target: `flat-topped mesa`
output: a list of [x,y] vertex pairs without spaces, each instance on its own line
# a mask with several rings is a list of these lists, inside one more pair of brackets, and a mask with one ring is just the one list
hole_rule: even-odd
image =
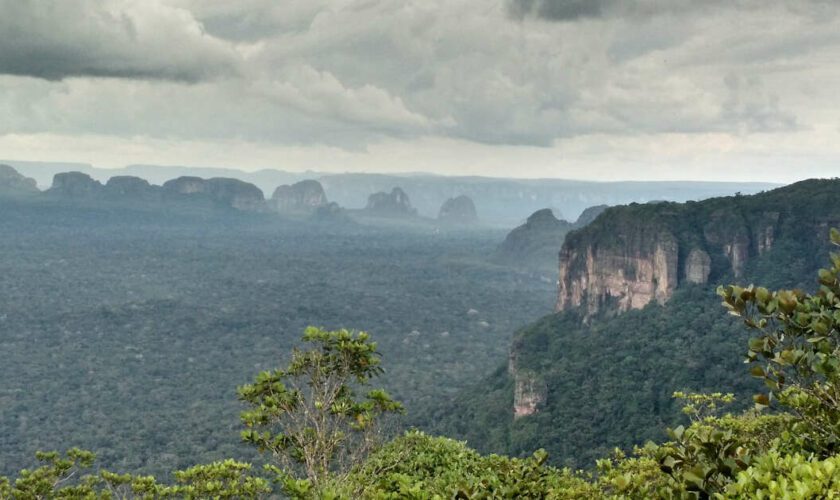
[[0,195],[28,195],[38,193],[39,191],[35,180],[24,176],[12,167],[4,164],[0,164]]
[[207,200],[216,205],[247,211],[258,211],[264,209],[265,201],[262,191],[254,185],[237,179],[227,178],[213,178],[205,180],[198,177],[185,176],[168,181],[162,186],[164,195],[168,200],[187,200],[192,199]]
[[370,195],[365,209],[368,213],[380,216],[393,217],[412,217],[417,215],[417,210],[412,207],[409,197],[400,187],[394,187],[390,193],[382,192],[378,192]]
[[313,180],[304,180],[291,185],[282,185],[276,188],[269,202],[269,206],[274,210],[281,213],[294,212],[305,212],[310,213],[321,207],[326,206],[328,202],[325,192],[320,182]]
[[64,172],[55,174],[51,188],[45,192],[52,196],[77,199],[82,198],[94,198],[101,194],[103,189],[103,185],[86,174],[81,172]]

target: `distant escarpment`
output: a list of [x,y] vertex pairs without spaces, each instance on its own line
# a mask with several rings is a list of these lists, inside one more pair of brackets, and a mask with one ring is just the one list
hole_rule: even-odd
[[409,197],[400,187],[394,187],[390,193],[382,192],[375,193],[369,196],[365,210],[368,214],[387,217],[413,217],[417,215],[417,210],[412,207]]
[[4,164],[0,164],[0,195],[31,195],[39,192],[35,180],[22,175],[16,170],[10,166]]
[[245,211],[257,211],[264,209],[265,201],[262,191],[254,185],[237,179],[227,178],[213,178],[205,180],[198,177],[185,176],[165,182],[162,187],[165,200],[185,200],[208,201],[214,205],[232,208]]
[[456,197],[447,199],[440,208],[438,219],[441,222],[449,224],[474,224],[478,222],[478,217],[475,205],[472,199],[464,194]]
[[282,185],[276,188],[271,198],[268,203],[272,210],[283,213],[311,213],[320,207],[326,206],[328,202],[325,192],[321,184],[315,180],[304,180],[291,185]]
[[[609,209],[588,226],[568,234],[560,252],[557,311],[582,308],[585,317],[601,312],[620,312],[642,308],[652,302],[665,304],[682,284],[704,284],[712,280],[743,278],[750,261],[774,248],[780,238],[790,241],[803,237],[814,240],[831,225],[840,223],[840,210],[820,215],[813,209],[814,198],[839,196],[840,180],[806,181],[758,195],[717,198],[700,202],[635,204]],[[804,196],[803,192],[812,192],[812,197]]]
[[587,208],[574,223],[557,218],[551,209],[546,208],[535,212],[529,217],[524,224],[512,230],[496,251],[496,260],[508,264],[526,268],[555,271],[557,264],[557,252],[562,245],[567,234],[574,229],[583,227],[591,222],[608,207],[604,205]]

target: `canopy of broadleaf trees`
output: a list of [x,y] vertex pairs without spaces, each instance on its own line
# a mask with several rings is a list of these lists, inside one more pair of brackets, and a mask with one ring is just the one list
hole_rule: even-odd
[[[751,375],[765,381],[767,392],[755,396],[755,408],[744,414],[720,416],[720,406],[733,400],[730,394],[673,394],[684,401],[690,425],[668,430],[670,442],[638,446],[629,457],[617,449],[613,456],[599,460],[595,471],[575,471],[547,466],[545,451],[538,451],[528,458],[481,455],[460,442],[412,431],[383,444],[381,425],[389,414],[402,413],[402,407],[381,390],[369,388],[370,380],[381,374],[376,346],[365,333],[307,328],[302,339],[314,348],[294,351],[287,369],[260,373],[253,383],[240,387],[239,397],[249,408],[242,413],[243,439],[267,454],[271,462],[261,468],[230,459],[174,472],[174,484],[163,484],[150,476],[137,476],[100,470],[93,473],[94,453],[77,449],[37,454],[41,467],[21,471],[15,479],[0,478],[0,499],[86,498],[266,498],[282,495],[297,498],[657,498],[830,498],[840,493],[840,254],[831,254],[830,267],[819,271],[819,288],[813,295],[797,290],[771,291],[761,287],[721,287],[718,291],[725,307],[755,333],[746,351]],[[832,242],[840,247],[840,231],[831,230]]]

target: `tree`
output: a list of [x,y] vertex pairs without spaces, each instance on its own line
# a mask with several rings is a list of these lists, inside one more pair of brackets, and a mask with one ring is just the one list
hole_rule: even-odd
[[[380,417],[388,413],[401,413],[404,408],[381,389],[368,390],[363,397],[357,397],[357,390],[368,386],[371,379],[382,373],[379,356],[367,333],[346,330],[328,331],[310,326],[304,331],[303,340],[316,346],[312,349],[303,351],[296,348],[286,369],[261,372],[253,383],[239,387],[239,398],[251,407],[242,413],[241,418],[247,429],[241,433],[243,440],[254,445],[262,452],[269,452],[283,469],[275,469],[284,479],[284,486],[293,492],[317,488],[332,472],[344,471],[367,455],[378,440]],[[296,481],[290,471],[302,470],[306,479]]]
[[[773,398],[792,410],[800,421],[794,424],[794,434],[797,438],[796,446],[826,457],[840,451],[840,254],[832,253],[830,267],[819,271],[819,290],[812,295],[799,290],[782,290],[771,292],[764,288],[751,286],[746,288],[732,286],[718,290],[731,314],[742,317],[746,325],[759,334],[749,342],[748,361],[755,363],[751,371],[752,375],[762,379],[770,390],[768,394],[759,394],[754,398],[759,407],[768,406]],[[832,244],[840,246],[840,232],[831,229]]]

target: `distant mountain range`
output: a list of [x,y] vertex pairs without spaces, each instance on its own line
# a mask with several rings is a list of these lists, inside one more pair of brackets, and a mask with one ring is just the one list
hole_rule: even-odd
[[486,225],[512,227],[519,225],[531,214],[543,208],[551,208],[559,219],[575,220],[586,208],[597,205],[616,205],[657,200],[682,202],[739,193],[751,194],[779,186],[769,183],[667,181],[645,182],[600,182],[553,179],[530,179],[440,176],[418,173],[397,175],[361,173],[332,174],[320,172],[290,172],[270,169],[248,172],[232,169],[172,166],[132,165],[118,169],[104,169],[85,164],[11,161],[0,161],[13,167],[25,176],[35,179],[41,189],[50,188],[54,174],[71,171],[82,172],[103,183],[113,176],[136,176],[158,185],[174,178],[185,176],[208,178],[228,177],[238,179],[255,185],[268,195],[281,185],[292,184],[308,179],[318,180],[323,186],[329,200],[349,209],[364,208],[370,195],[377,192],[388,192],[399,186],[410,198],[419,215],[435,219],[446,200],[464,195],[474,202],[478,218]]

